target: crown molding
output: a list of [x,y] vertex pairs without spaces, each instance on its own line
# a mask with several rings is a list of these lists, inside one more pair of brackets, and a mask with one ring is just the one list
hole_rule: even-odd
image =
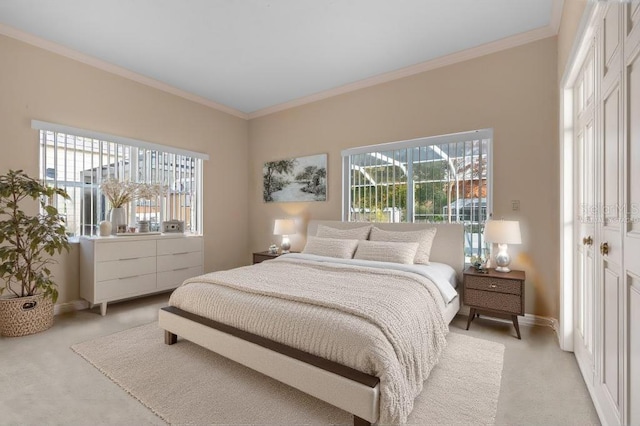
[[565,0],[553,0],[552,5],[552,10],[550,22],[549,26],[554,32],[557,36],[561,23],[562,15]]
[[243,112],[182,90],[168,84],[162,82],[85,54],[59,44],[19,30],[0,23],[0,34],[34,46],[71,59],[113,74],[185,99],[220,111],[247,120],[249,116]]
[[461,51],[397,70],[375,76],[362,80],[283,103],[258,110],[248,114],[249,120],[325,99],[358,90],[422,73],[428,71],[462,62],[504,50],[516,47],[556,35],[558,33],[550,26],[540,28]]

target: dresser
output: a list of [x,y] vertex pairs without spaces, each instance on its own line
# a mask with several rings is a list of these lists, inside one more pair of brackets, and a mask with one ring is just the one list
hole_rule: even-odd
[[521,339],[518,320],[518,316],[524,315],[524,287],[525,275],[524,271],[512,271],[507,273],[497,272],[492,268],[483,272],[478,272],[472,266],[464,270],[463,291],[463,303],[470,308],[467,326],[467,330],[476,315],[485,314],[510,317],[516,330],[518,339]]
[[176,235],[162,235],[106,237],[80,237],[80,297],[88,301],[91,305],[101,304],[101,315],[105,316],[108,302],[136,297],[170,290],[178,287],[185,279],[203,274],[203,236],[187,236],[179,234]]

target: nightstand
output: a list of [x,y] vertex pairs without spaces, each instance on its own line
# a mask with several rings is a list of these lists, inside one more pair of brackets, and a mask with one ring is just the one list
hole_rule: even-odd
[[253,264],[261,263],[262,262],[268,260],[273,259],[281,255],[279,254],[281,253],[272,253],[268,251],[263,251],[261,252],[254,252],[253,255]]
[[497,316],[510,316],[517,333],[517,338],[521,339],[518,321],[518,316],[524,316],[524,287],[525,275],[524,271],[513,271],[506,273],[500,272],[490,269],[485,273],[478,272],[472,266],[464,270],[463,290],[464,294],[463,303],[470,307],[470,311],[467,324],[467,331],[476,314],[497,314]]
[[[264,251],[260,252],[254,252],[253,255],[253,264],[255,264],[263,262],[263,261],[273,259],[281,255],[283,253],[277,252],[279,253],[272,253],[268,251]],[[300,253],[298,252],[292,251],[289,253]]]

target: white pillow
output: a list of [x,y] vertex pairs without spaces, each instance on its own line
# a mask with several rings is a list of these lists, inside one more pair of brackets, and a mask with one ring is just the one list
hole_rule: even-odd
[[346,239],[367,240],[371,229],[371,225],[367,225],[359,227],[348,229],[340,229],[327,226],[319,224],[317,230],[316,236],[324,238]]
[[435,227],[412,231],[405,232],[389,231],[382,230],[376,227],[372,227],[369,240],[374,241],[401,242],[418,242],[419,246],[414,259],[414,263],[419,264],[429,264],[430,251],[437,231]]
[[358,240],[352,239],[342,239],[324,238],[309,236],[302,253],[338,258],[351,259],[358,245]]
[[417,242],[393,242],[371,241],[360,241],[353,259],[379,261],[406,264],[413,264],[419,245]]

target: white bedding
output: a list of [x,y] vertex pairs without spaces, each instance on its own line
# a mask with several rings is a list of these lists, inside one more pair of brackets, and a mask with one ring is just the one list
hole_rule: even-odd
[[342,259],[299,253],[292,253],[278,256],[275,261],[291,258],[312,260],[314,261],[356,265],[360,266],[384,269],[389,269],[407,272],[415,273],[430,279],[438,288],[446,304],[450,303],[452,300],[458,296],[455,270],[451,266],[441,263],[431,262],[431,265],[417,264],[404,264],[374,261],[357,259]]
[[411,273],[401,268],[388,268],[365,261],[351,262],[338,262],[325,259],[310,259],[309,255],[294,254],[256,265],[208,274],[188,280],[172,294],[169,304],[179,308],[268,338],[356,369],[380,378],[381,405],[380,422],[404,422],[412,409],[414,398],[421,392],[424,381],[437,361],[446,343],[444,337],[448,330],[442,314],[445,304],[441,290],[432,281],[445,279],[432,273],[430,279],[423,273]]

